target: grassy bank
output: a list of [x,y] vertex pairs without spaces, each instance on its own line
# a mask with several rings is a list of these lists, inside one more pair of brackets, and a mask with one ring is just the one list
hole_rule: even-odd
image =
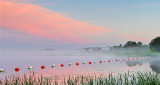
[[4,85],[160,85],[160,75],[155,73],[149,72],[142,72],[138,71],[140,72],[136,72],[132,74],[128,73],[130,72],[123,74],[119,74],[115,76],[114,76],[110,73],[107,77],[104,75],[97,77],[99,76],[82,76],[70,77],[62,79],[62,81],[58,81],[49,77],[44,77],[42,76],[38,77],[34,74],[31,74],[27,76],[25,75],[22,77],[5,77],[7,78],[3,81],[0,81],[1,84]]

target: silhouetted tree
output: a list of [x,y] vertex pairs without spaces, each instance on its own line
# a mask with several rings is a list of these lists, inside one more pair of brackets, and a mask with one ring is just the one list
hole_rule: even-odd
[[137,45],[138,47],[142,47],[143,46],[142,42],[138,42]]
[[154,51],[160,52],[160,37],[158,37],[156,38],[151,40],[151,42],[149,44],[151,50]]
[[102,49],[103,48],[99,47],[98,46],[97,51],[101,51]]
[[121,43],[118,47],[118,48],[122,48],[122,44]]
[[135,41],[128,41],[124,46],[125,48],[130,47],[136,47],[137,45]]

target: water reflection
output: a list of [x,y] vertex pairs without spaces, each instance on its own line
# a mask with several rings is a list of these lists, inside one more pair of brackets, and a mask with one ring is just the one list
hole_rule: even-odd
[[152,70],[153,71],[157,73],[160,73],[160,58],[155,58],[153,59],[152,59],[150,63],[150,67]]
[[126,64],[130,67],[138,65],[141,66],[143,65],[143,62],[141,61],[135,60],[137,61],[126,61]]

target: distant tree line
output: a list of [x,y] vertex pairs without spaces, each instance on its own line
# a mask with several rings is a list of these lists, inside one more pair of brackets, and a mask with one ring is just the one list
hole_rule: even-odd
[[157,37],[151,40],[151,43],[150,41],[149,46],[147,45],[143,45],[143,43],[141,42],[136,43],[135,41],[128,41],[123,47],[121,43],[119,46],[115,46],[111,47],[111,49],[122,48],[126,48],[139,47],[147,47],[151,49],[151,51],[156,52],[160,52],[160,36]]
[[118,48],[125,48],[138,47],[149,47],[147,45],[143,45],[143,43],[141,42],[136,43],[135,41],[128,41],[123,47],[121,43],[119,46],[115,46],[111,47],[111,49]]
[[[119,44],[121,45],[110,47],[110,49],[124,48],[149,48],[152,50],[150,51],[156,52],[160,52],[160,36],[158,37],[157,37],[151,40],[152,41],[148,44],[150,45],[143,45],[143,43],[141,42],[129,41],[124,44],[126,45]],[[102,51],[102,47],[90,47],[86,48],[83,48],[83,50],[88,51]]]
[[86,48],[83,48],[84,50],[88,52],[89,51],[101,51],[102,49],[102,47],[90,47]]

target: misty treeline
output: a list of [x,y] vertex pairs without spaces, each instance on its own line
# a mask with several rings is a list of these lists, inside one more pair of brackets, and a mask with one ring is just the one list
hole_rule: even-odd
[[102,49],[102,47],[89,47],[88,48],[84,48],[82,49],[88,52],[89,51],[101,51]]
[[148,45],[143,45],[143,43],[142,42],[138,42],[138,43],[134,41],[128,41],[123,47],[121,43],[119,46],[115,46],[111,47],[111,49],[118,48],[125,48],[138,47],[148,47]]
[[[122,49],[123,47],[123,49],[132,48],[147,48],[151,50],[153,52],[160,52],[160,36],[159,36],[155,38],[151,40],[151,41],[148,45],[144,45],[142,42],[130,41],[127,42],[123,45],[121,44],[117,46],[114,46],[110,47],[110,50],[118,49]],[[89,47],[87,48],[83,48],[83,50],[88,51],[101,51],[103,50],[101,49],[105,47]]]
[[148,44],[150,45],[143,45],[143,43],[142,42],[128,41],[123,47],[121,43],[119,46],[115,46],[111,47],[111,49],[120,48],[150,48],[151,51],[156,52],[160,52],[160,37],[159,36],[155,38],[151,40],[152,41]]

